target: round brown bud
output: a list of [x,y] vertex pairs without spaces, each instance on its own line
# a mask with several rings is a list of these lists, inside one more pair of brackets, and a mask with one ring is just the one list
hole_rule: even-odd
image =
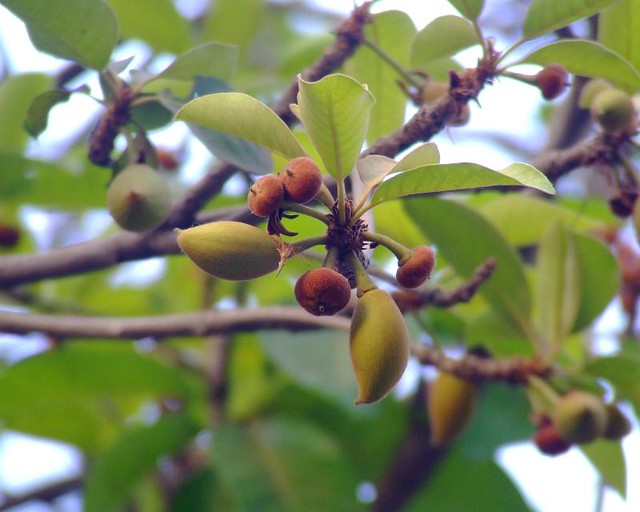
[[279,208],[284,198],[284,189],[281,181],[276,175],[265,175],[258,179],[250,188],[247,197],[248,207],[254,215],[261,217],[268,217]]
[[320,190],[322,183],[322,174],[317,164],[310,157],[298,157],[289,161],[279,175],[282,181],[284,188],[286,199],[296,203],[303,204],[307,203],[314,199]]
[[412,251],[410,256],[400,263],[396,274],[396,278],[399,284],[406,288],[416,288],[425,282],[430,276],[435,265],[435,255],[433,250],[427,246],[419,246]]
[[638,198],[638,191],[636,190],[623,189],[619,191],[619,194],[609,200],[609,207],[613,214],[621,218],[625,218],[631,216],[634,211],[636,202]]
[[567,82],[568,74],[566,69],[561,64],[548,64],[536,75],[535,80],[537,85],[541,92],[543,97],[547,100],[552,100],[560,96],[567,86]]
[[547,423],[539,426],[533,435],[532,439],[540,451],[545,454],[554,456],[564,453],[570,449],[571,443],[563,438],[560,434],[556,426],[552,423]]
[[332,269],[325,267],[320,267],[307,272],[298,279],[295,286],[295,296],[298,303],[307,311],[312,314],[317,316],[332,315],[343,309],[349,302],[351,295],[351,288],[348,281],[343,275]]

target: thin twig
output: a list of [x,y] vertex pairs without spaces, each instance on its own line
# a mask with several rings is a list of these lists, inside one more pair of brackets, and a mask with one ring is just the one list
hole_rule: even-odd
[[0,332],[22,334],[33,332],[40,332],[64,340],[76,339],[107,338],[126,340],[139,339],[147,337],[162,338],[181,336],[194,336],[198,337],[266,329],[280,329],[292,331],[301,331],[328,328],[347,330],[350,324],[349,320],[343,317],[318,317],[311,315],[296,307],[268,307],[264,308],[247,308],[232,310],[198,312],[194,313],[139,317],[95,317],[4,312],[0,310]]
[[0,511],[6,511],[32,501],[37,501],[49,503],[70,492],[78,490],[82,487],[83,479],[78,477],[71,477],[71,478],[47,485],[21,495],[16,496],[0,494]]

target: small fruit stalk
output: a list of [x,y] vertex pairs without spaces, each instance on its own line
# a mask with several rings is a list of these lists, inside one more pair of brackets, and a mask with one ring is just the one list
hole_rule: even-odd
[[428,384],[427,403],[427,408],[430,427],[430,442],[432,446],[443,446],[450,443],[460,436],[470,422],[478,400],[478,390],[476,385],[471,381],[446,372],[440,372],[436,378]]

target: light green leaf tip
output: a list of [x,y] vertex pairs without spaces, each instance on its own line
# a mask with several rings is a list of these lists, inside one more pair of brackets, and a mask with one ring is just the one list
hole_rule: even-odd
[[327,75],[317,82],[308,82],[299,77],[298,107],[296,112],[315,147],[320,155],[328,172],[338,180],[344,179],[352,171],[359,156],[367,131],[370,111],[376,101],[368,88],[351,77],[341,74]]
[[256,99],[244,93],[231,92],[208,95],[197,98],[184,105],[176,114],[175,119],[199,125],[226,133],[254,143],[267,149],[287,159],[306,155],[305,151],[287,125],[268,107]]

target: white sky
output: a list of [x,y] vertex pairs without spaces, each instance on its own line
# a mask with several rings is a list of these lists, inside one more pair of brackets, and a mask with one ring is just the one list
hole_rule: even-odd
[[[589,512],[594,509],[597,480],[597,475],[590,465],[576,449],[560,457],[551,458],[540,454],[531,443],[522,443],[499,450],[496,461],[508,471],[534,509],[540,512]],[[11,432],[1,432],[0,437],[0,491],[25,492],[34,486],[80,471],[81,458],[78,451],[61,443],[53,443]],[[507,121],[519,137],[539,137],[538,127],[534,121],[540,99],[539,92],[532,87],[506,80],[483,91],[481,98],[483,109],[473,107],[471,122],[465,129],[472,131],[485,129],[503,131]],[[0,5],[0,37],[11,42],[11,68],[17,72],[32,71],[52,71],[59,68],[60,60],[38,53],[32,46],[22,24]],[[508,157],[481,141],[473,143],[456,144],[456,131],[452,129],[448,137],[438,141],[443,162],[472,161],[499,169],[511,162]],[[636,485],[640,478],[640,435],[636,424],[635,432],[623,442],[629,468],[628,487],[628,500],[626,504],[614,492],[606,492],[603,512],[630,512],[640,510],[640,488]],[[425,2],[410,0],[382,0],[377,3],[375,10],[399,9],[410,14],[419,29],[435,17],[457,13],[445,0],[432,0]],[[50,130],[43,135],[35,152],[46,155],[66,134]],[[343,0],[317,0],[318,4],[344,14],[352,4]],[[63,113],[53,113],[50,126],[64,126],[72,109],[66,108]],[[86,102],[79,110],[86,116],[86,108],[96,108],[89,99],[77,99]],[[20,508],[21,512],[36,512],[43,509],[35,505]],[[8,349],[8,339],[0,337],[0,352]],[[80,506],[77,502],[71,502],[64,507],[69,512]],[[186,0],[185,3],[199,4],[203,0]],[[176,140],[176,134],[171,132],[167,139]]]

